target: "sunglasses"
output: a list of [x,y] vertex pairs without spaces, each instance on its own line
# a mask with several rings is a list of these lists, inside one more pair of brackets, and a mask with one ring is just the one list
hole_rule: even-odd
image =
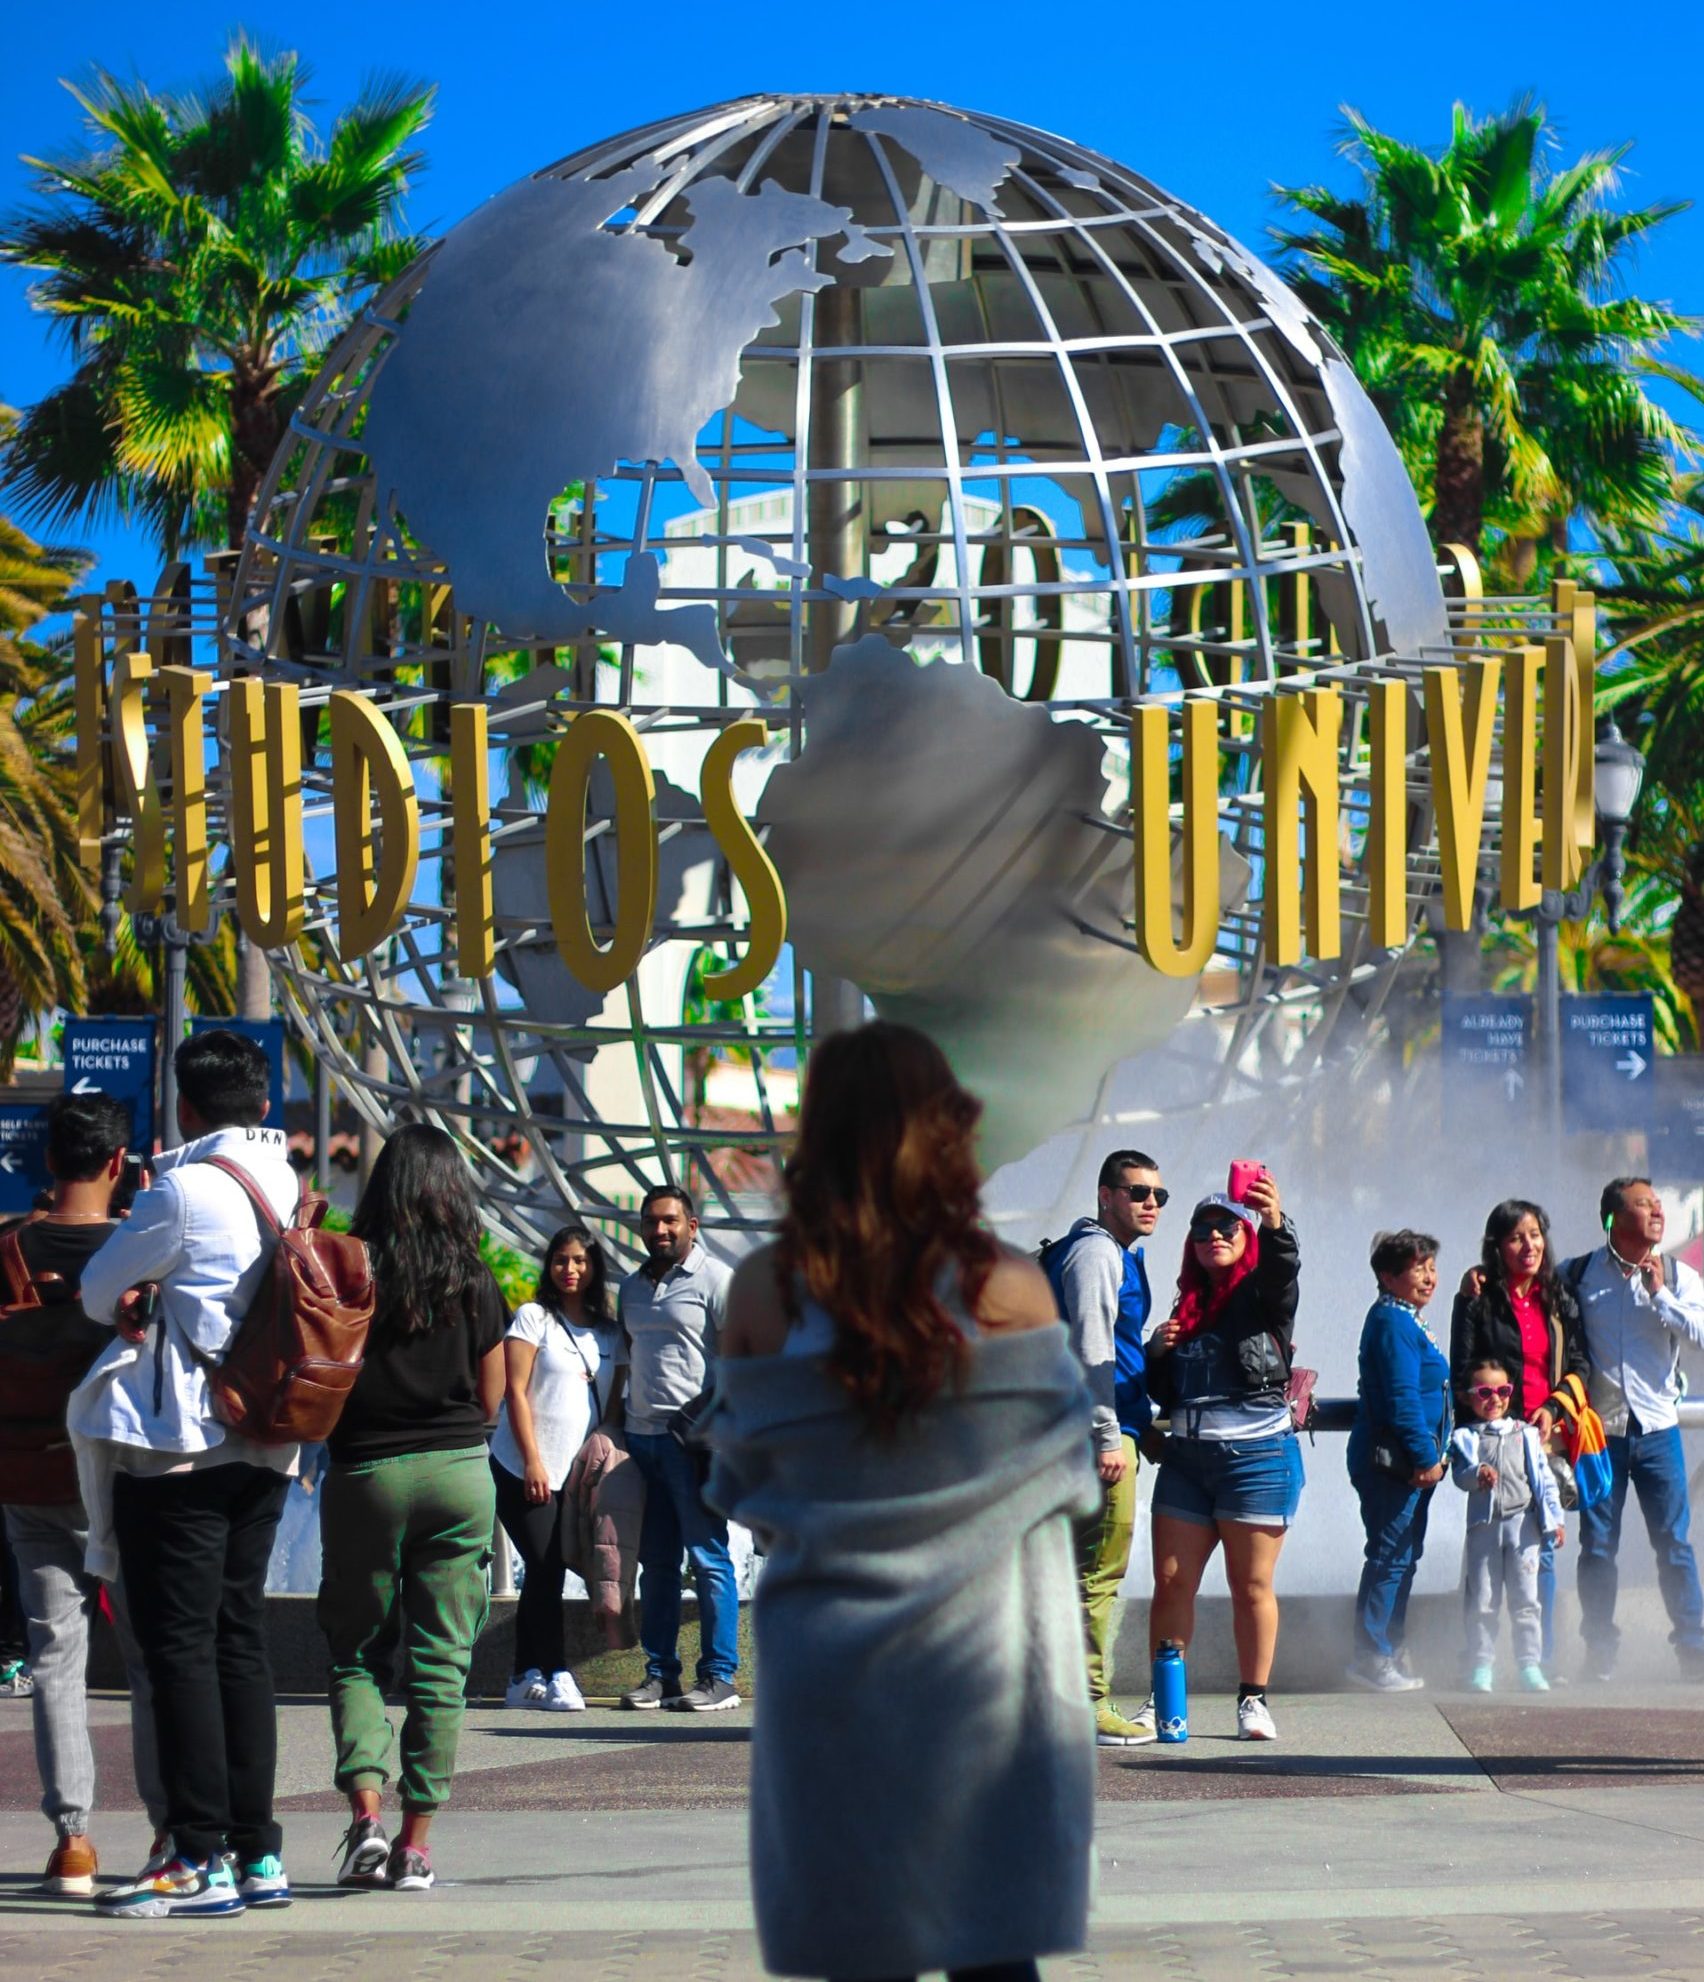
[[1217,1236],[1228,1237],[1233,1236],[1242,1221],[1229,1216],[1194,1222],[1190,1228],[1190,1238],[1197,1243],[1205,1243]]
[[1170,1193],[1166,1188],[1150,1186],[1146,1184],[1122,1184],[1111,1187],[1127,1196],[1134,1204],[1144,1204],[1152,1198],[1158,1208],[1163,1209],[1169,1201]]
[[1495,1400],[1509,1401],[1514,1394],[1512,1384],[1480,1385],[1473,1387],[1471,1394],[1479,1400],[1487,1402]]

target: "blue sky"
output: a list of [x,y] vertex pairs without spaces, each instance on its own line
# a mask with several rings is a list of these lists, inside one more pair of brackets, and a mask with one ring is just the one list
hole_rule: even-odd
[[[242,24],[269,45],[295,47],[310,61],[325,124],[373,71],[404,71],[439,83],[438,112],[426,140],[430,163],[410,206],[416,228],[439,231],[511,180],[593,140],[671,113],[754,91],[867,89],[919,95],[1022,119],[1108,153],[1198,207],[1257,249],[1274,214],[1270,184],[1347,178],[1332,149],[1343,102],[1412,142],[1442,143],[1456,97],[1485,112],[1529,91],[1547,104],[1565,157],[1633,140],[1623,197],[1629,203],[1704,197],[1704,155],[1698,144],[1704,24],[1701,0],[1663,0],[1637,7],[1436,5],[1401,9],[1323,0],[1308,8],[1226,3],[1210,9],[1124,6],[1087,10],[954,1],[881,11],[708,5],[473,7],[422,0],[407,8],[312,10],[261,3],[240,11],[190,0],[152,7],[85,0],[80,5],[22,7],[8,29],[0,95],[0,206],[13,207],[28,190],[18,152],[50,152],[77,139],[79,112],[58,79],[86,77],[94,63],[168,88],[214,69],[229,30]],[[0,271],[0,399],[26,405],[62,377],[65,366],[27,306],[22,276]],[[1704,317],[1704,210],[1671,221],[1636,267],[1639,292]],[[114,531],[84,534],[110,575],[153,576],[154,552]],[[1679,354],[1704,370],[1704,347]]]

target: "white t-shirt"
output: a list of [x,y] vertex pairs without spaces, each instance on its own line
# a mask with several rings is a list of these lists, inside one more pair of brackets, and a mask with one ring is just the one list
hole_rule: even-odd
[[[560,1489],[582,1444],[603,1417],[616,1360],[614,1330],[576,1327],[535,1301],[519,1308],[504,1338],[537,1346],[527,1393],[538,1451],[554,1490]],[[490,1444],[493,1458],[518,1478],[525,1474],[525,1460],[513,1433],[506,1397]]]

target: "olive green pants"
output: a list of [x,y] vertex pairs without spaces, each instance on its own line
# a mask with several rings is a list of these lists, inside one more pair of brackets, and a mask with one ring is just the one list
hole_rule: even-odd
[[317,1613],[331,1653],[329,1696],[336,1754],[335,1781],[339,1790],[380,1789],[389,1778],[393,1733],[383,1702],[392,1662],[400,1644],[405,1711],[400,1742],[400,1800],[405,1811],[433,1812],[448,1800],[473,1648],[488,1614],[495,1495],[484,1444],[329,1468],[322,1506],[323,1573]]
[[1139,1457],[1135,1439],[1125,1434],[1121,1446],[1128,1465],[1122,1480],[1104,1490],[1102,1512],[1076,1526],[1077,1560],[1084,1617],[1090,1698],[1096,1704],[1109,1699],[1117,1598],[1130,1562],[1136,1512]]

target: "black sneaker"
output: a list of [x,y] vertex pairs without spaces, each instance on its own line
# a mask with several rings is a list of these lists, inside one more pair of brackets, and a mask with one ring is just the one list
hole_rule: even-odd
[[699,1682],[691,1689],[666,1703],[676,1711],[695,1712],[715,1712],[737,1708],[741,1703],[740,1696],[730,1682],[718,1678]]
[[394,1890],[401,1892],[429,1890],[434,1883],[429,1851],[424,1847],[403,1844],[399,1842],[392,1847],[388,1863],[388,1884]]
[[354,1819],[337,1847],[345,1854],[336,1880],[339,1886],[366,1889],[382,1889],[389,1885],[387,1868],[391,1847],[381,1826],[375,1818],[365,1816]]
[[658,1676],[650,1676],[641,1685],[622,1695],[620,1703],[623,1709],[646,1711],[677,1703],[684,1697],[678,1679],[666,1680]]

